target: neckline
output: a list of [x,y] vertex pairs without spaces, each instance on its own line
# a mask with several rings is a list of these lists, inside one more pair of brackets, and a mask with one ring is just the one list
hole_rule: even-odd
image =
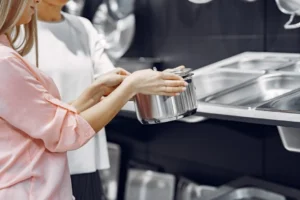
[[61,11],[62,19],[59,21],[48,21],[38,20],[39,23],[47,24],[52,25],[58,25],[64,23],[66,20],[65,14],[62,12]]

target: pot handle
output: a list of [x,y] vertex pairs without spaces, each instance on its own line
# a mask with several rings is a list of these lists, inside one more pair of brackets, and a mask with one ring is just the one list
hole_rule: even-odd
[[183,80],[187,81],[186,80],[192,79],[191,78],[194,74],[195,73],[190,73],[188,76],[183,79]]

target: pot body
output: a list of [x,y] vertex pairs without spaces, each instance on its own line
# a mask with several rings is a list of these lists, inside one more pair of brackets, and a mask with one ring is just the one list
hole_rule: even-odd
[[148,95],[138,94],[136,97],[135,104],[137,115],[138,120],[143,124],[155,124],[167,122],[176,120],[185,117],[195,114],[197,110],[197,106],[196,89],[192,79],[192,74],[191,74],[184,78],[188,84],[186,91],[182,92],[179,96],[173,96],[173,97],[154,95]]

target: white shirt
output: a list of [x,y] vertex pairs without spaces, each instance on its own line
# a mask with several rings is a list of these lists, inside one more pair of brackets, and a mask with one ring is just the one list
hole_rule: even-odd
[[[103,37],[101,37],[91,23],[87,19],[65,13],[62,13],[64,17],[64,21],[52,23],[38,21],[39,60],[39,68],[52,78],[56,84],[60,92],[63,102],[69,102],[74,100],[94,81],[94,77],[98,75],[114,69],[114,67],[109,59],[104,52],[103,45]],[[99,170],[109,168],[109,163],[107,145],[105,130],[103,129],[83,147],[75,151],[68,152],[68,157],[70,172],[72,174],[90,173]],[[32,63],[35,63],[35,48],[26,58]]]

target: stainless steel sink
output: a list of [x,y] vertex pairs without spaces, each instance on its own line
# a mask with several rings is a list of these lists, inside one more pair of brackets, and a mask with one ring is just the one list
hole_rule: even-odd
[[289,65],[278,69],[278,71],[294,72],[300,72],[300,61],[293,63]]
[[273,57],[275,58],[269,57],[265,57],[267,58],[250,58],[252,59],[246,58],[241,60],[222,67],[223,68],[230,68],[244,70],[256,70],[260,71],[269,70],[273,70],[291,64],[291,60],[286,58],[279,58]]
[[202,74],[194,77],[193,80],[196,87],[196,94],[198,99],[205,97],[230,88],[241,84],[246,82],[257,78],[262,75],[264,74],[260,72],[239,72],[227,70],[218,70],[211,72]]
[[299,113],[300,111],[300,92],[299,90],[292,93],[277,99],[267,102],[267,103],[260,106],[257,109],[272,111],[277,111],[295,113]]
[[216,104],[235,106],[239,106],[251,108],[254,108],[270,100],[287,93],[296,89],[300,88],[300,75],[294,74],[269,74],[259,77],[258,79],[254,80],[235,88],[225,91],[219,93],[215,95],[210,96],[202,100],[203,101]]
[[286,198],[282,195],[271,192],[264,190],[256,188],[243,188],[235,190],[234,191],[220,197],[213,199],[214,200],[286,200]]

